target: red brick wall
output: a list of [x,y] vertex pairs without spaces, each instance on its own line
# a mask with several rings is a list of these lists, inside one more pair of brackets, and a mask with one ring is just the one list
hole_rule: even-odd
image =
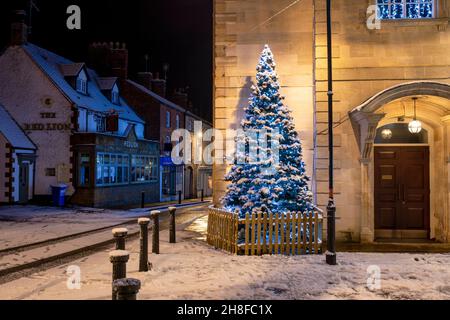
[[[156,100],[131,84],[129,83],[124,83],[121,90],[122,96],[125,97],[127,102],[146,123],[145,128],[145,136],[147,139],[160,141],[161,145],[161,151],[164,151],[165,136],[171,136],[174,130],[176,130],[176,117],[178,114],[180,121],[180,128],[185,128],[185,120],[184,113],[161,104]],[[166,111],[170,111],[171,115],[171,127],[166,129]]]
[[144,134],[146,139],[153,140],[160,140],[160,115],[160,103],[134,86],[126,82],[122,85],[121,92],[122,96],[126,99],[127,102],[142,119],[146,122],[145,126],[145,130]]
[[[160,139],[161,145],[161,150],[164,150],[165,137],[167,136],[171,137],[173,132],[177,129],[176,126],[176,117],[178,114],[180,121],[180,127],[178,128],[185,128],[185,120],[184,113],[181,112],[163,105],[161,107],[160,119],[161,127],[161,135]],[[166,112],[169,111],[171,115],[171,126],[170,128],[166,128]]]

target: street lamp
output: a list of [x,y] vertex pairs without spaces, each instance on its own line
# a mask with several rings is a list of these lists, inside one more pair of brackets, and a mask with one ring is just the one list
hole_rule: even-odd
[[327,0],[326,6],[327,10],[327,50],[328,72],[328,126],[329,148],[329,200],[327,208],[327,242],[326,263],[330,265],[337,265],[335,242],[335,232],[336,210],[334,199],[334,155],[333,148],[334,144],[333,133],[333,94],[332,61],[332,32],[331,28],[332,24],[331,17],[331,0]]

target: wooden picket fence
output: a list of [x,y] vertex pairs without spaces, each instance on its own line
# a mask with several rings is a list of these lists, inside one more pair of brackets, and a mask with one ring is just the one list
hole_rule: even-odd
[[322,238],[323,212],[317,208],[309,214],[296,213],[276,214],[247,215],[245,219],[239,219],[238,215],[211,206],[209,209],[208,221],[207,240],[208,244],[218,249],[224,250],[233,254],[246,255],[279,254],[291,255],[312,254],[322,254]]

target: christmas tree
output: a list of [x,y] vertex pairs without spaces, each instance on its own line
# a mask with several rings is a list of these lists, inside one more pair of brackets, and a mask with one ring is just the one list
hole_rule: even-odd
[[257,67],[256,85],[252,86],[252,91],[242,124],[243,132],[236,137],[237,147],[235,163],[224,179],[230,182],[222,202],[226,209],[237,213],[243,218],[247,213],[268,212],[279,214],[291,211],[308,213],[312,208],[312,196],[308,183],[310,179],[306,174],[305,166],[302,156],[302,146],[298,134],[295,129],[291,112],[284,103],[284,97],[279,93],[280,87],[276,70],[276,64],[270,48],[266,44]]

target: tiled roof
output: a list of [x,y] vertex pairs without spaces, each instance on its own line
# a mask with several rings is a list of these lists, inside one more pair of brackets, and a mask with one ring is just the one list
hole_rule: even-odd
[[63,64],[59,65],[59,66],[64,77],[76,77],[85,66],[85,64],[83,63],[73,63],[71,64]]
[[112,90],[114,86],[117,82],[118,78],[116,77],[101,77],[103,78],[98,78],[97,80],[100,90]]
[[67,82],[60,66],[69,65],[74,65],[69,68],[75,70],[75,63],[67,59],[49,51],[29,43],[23,46],[25,50],[35,62],[48,76],[52,81],[64,94],[72,102],[79,107],[85,108],[95,112],[106,113],[114,110],[119,113],[120,118],[139,123],[145,122],[140,118],[137,115],[127,103],[121,97],[120,105],[113,104],[108,98],[104,96],[98,84],[99,77],[94,70],[86,68],[89,77],[91,81],[88,82],[88,95],[84,95],[78,92]]
[[186,112],[186,110],[178,105],[160,96],[152,91],[141,85],[131,80],[127,80],[127,83],[135,87],[144,93],[156,100],[160,103],[166,106],[174,109],[181,112]]
[[36,150],[37,148],[11,116],[6,110],[3,105],[0,104],[0,131],[14,148],[21,149],[29,149]]

